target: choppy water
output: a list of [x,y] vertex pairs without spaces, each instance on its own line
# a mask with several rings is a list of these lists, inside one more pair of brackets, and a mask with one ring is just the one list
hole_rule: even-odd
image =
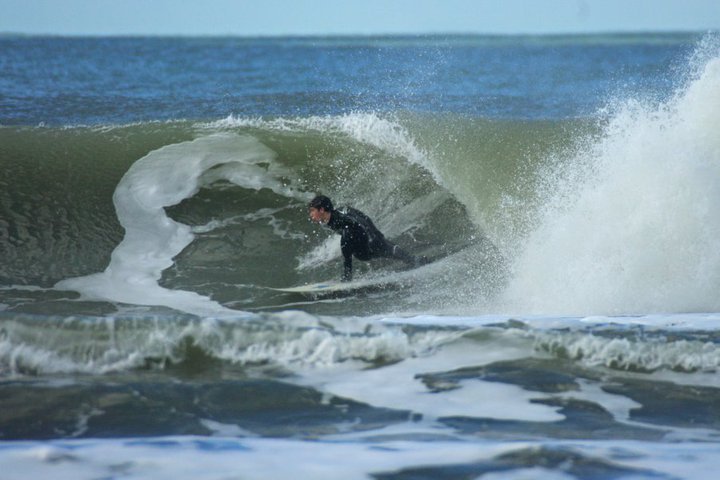
[[[146,39],[0,38],[0,459],[9,478],[566,478],[712,478],[718,459],[720,224],[714,212],[720,199],[720,49],[714,35],[633,35],[588,37],[435,37],[244,39]],[[339,238],[307,221],[305,204],[318,191],[368,212],[386,235],[409,250],[440,260],[409,272],[388,261],[357,265],[359,278],[389,280],[394,287],[343,298],[303,298],[271,289],[340,277]]]

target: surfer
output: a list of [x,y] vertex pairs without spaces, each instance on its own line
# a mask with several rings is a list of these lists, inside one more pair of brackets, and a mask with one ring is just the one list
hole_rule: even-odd
[[319,195],[309,202],[309,217],[312,222],[326,225],[335,232],[341,235],[341,248],[344,259],[343,282],[352,280],[352,256],[364,261],[382,257],[398,259],[412,266],[418,266],[428,262],[424,257],[416,257],[409,254],[393,243],[387,240],[377,228],[369,217],[359,210],[349,207],[335,209],[331,200],[327,196]]

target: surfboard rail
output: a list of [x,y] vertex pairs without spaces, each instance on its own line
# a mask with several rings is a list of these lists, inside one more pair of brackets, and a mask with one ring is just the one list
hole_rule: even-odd
[[348,296],[362,292],[377,291],[399,287],[399,282],[389,279],[383,280],[364,280],[347,282],[337,281],[328,281],[308,284],[290,287],[282,287],[278,288],[270,287],[270,289],[282,293],[295,294],[314,297],[327,296]]

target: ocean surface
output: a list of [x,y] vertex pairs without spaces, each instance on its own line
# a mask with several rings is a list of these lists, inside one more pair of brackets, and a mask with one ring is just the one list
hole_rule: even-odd
[[[711,33],[517,37],[129,38],[0,37],[0,464],[1,479],[503,479],[716,479],[720,457],[720,36]],[[307,220],[307,201],[319,192],[366,212],[392,242],[437,261],[413,270],[389,260],[356,263],[356,278],[384,286],[343,296],[303,297],[273,289],[341,278],[339,236]]]

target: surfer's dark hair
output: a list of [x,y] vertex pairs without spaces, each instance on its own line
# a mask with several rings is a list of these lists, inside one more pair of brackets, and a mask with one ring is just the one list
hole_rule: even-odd
[[313,208],[322,209],[329,212],[333,212],[334,208],[332,201],[326,196],[322,195],[318,195],[309,202],[309,208]]

